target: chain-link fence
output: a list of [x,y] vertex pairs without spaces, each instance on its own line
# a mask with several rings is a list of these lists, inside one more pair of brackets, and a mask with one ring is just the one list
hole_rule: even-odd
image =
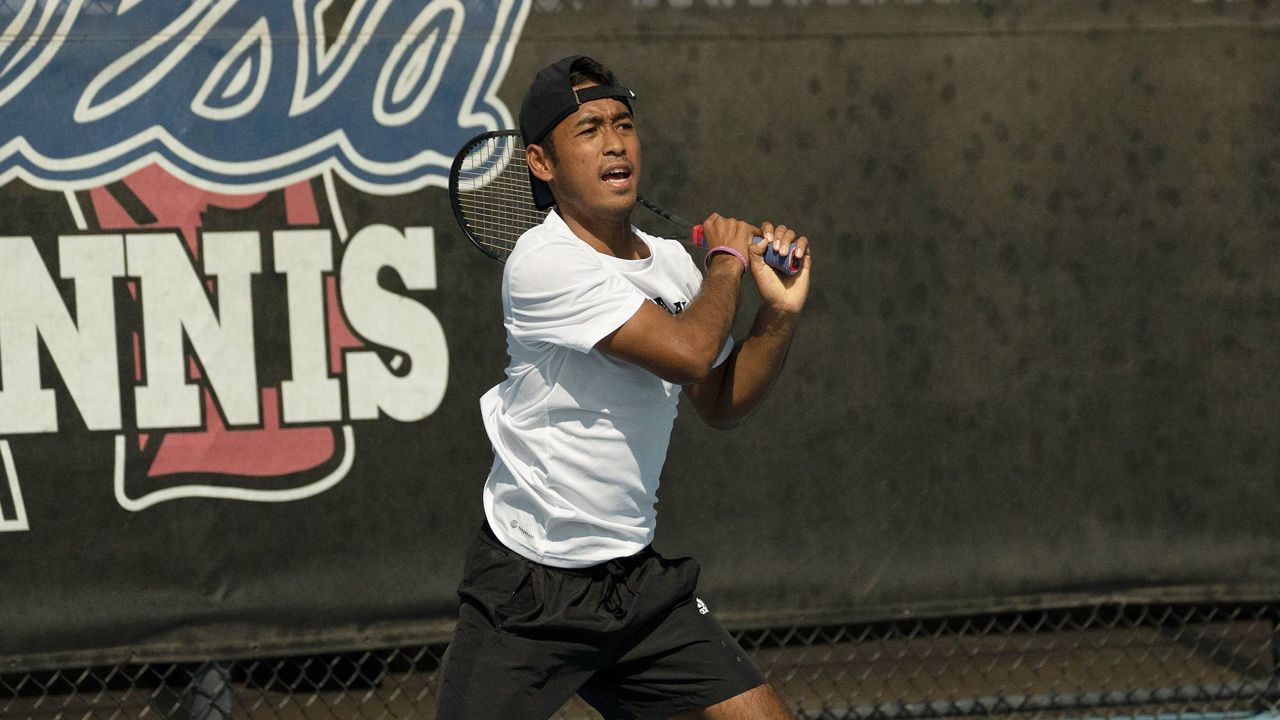
[[[1059,716],[1136,715],[1161,716],[1212,713],[1253,714],[1280,710],[1280,603],[1240,605],[1101,605],[1082,608],[826,626],[742,630],[735,633],[801,718],[903,718],[991,715]],[[173,718],[211,720],[237,718],[434,718],[436,675],[444,646],[429,645],[320,656],[243,660],[197,664],[149,664],[0,675],[0,718]],[[563,720],[599,717],[575,699],[557,714]]]

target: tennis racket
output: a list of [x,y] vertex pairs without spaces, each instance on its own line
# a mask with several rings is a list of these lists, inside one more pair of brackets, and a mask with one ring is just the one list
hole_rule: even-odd
[[[466,236],[487,256],[504,262],[514,248],[517,240],[528,229],[543,222],[548,211],[536,208],[529,181],[523,142],[518,131],[488,131],[469,140],[457,154],[450,170],[449,185],[450,200],[456,220]],[[700,247],[704,245],[702,225],[693,225],[659,207],[642,196],[637,196],[638,202],[659,216],[685,229],[694,245]],[[794,244],[785,255],[779,255],[770,244],[763,255],[764,261],[779,272],[794,275],[802,265]],[[756,236],[754,242],[763,242],[763,238]]]

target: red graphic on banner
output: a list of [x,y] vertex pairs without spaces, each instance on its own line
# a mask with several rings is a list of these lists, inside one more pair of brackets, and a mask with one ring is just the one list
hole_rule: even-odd
[[[223,423],[211,391],[206,386],[203,391],[206,427],[200,430],[139,434],[136,446],[142,452],[151,442],[157,442],[144,473],[147,478],[192,474],[252,477],[282,477],[314,470],[334,460],[340,438],[333,427],[282,427],[276,388],[261,388],[262,428],[228,429]],[[156,166],[145,167],[122,180],[154,220],[141,224],[104,186],[89,191],[100,229],[116,230],[176,228],[198,263],[201,256],[200,235],[203,214],[210,209],[246,210],[260,203],[267,194],[225,195],[190,186]],[[341,317],[334,278],[327,278],[325,287],[331,371],[341,372],[342,350],[362,345]],[[320,225],[320,216],[311,183],[301,182],[284,188],[285,222],[291,227],[314,227]],[[138,330],[133,331],[134,379],[142,379],[142,361]],[[197,381],[201,374],[193,359],[189,359],[189,377]],[[129,289],[137,300],[135,282]]]

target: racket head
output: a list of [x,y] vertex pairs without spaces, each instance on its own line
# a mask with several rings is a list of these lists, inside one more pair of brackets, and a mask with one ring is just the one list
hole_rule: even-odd
[[449,195],[455,218],[467,238],[486,255],[501,262],[510,255],[519,237],[528,229],[543,222],[548,211],[536,208],[529,180],[524,147],[520,134],[512,129],[482,133],[465,143],[454,158],[449,177]]

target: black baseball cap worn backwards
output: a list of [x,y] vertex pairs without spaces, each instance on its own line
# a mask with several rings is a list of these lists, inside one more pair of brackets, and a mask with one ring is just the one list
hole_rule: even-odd
[[[540,70],[534,78],[524,98],[520,113],[520,129],[525,145],[538,144],[563,120],[574,113],[582,103],[604,98],[618,99],[631,109],[630,101],[637,96],[634,92],[617,84],[616,77],[607,83],[575,90],[571,81],[571,68],[578,60],[591,58],[579,55],[564,58]],[[556,204],[548,185],[535,177],[530,171],[529,176],[535,204],[541,210]]]

